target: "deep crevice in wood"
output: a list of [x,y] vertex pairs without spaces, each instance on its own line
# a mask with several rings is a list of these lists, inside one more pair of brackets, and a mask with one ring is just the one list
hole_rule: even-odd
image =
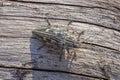
[[33,18],[44,19],[48,18],[49,19],[58,20],[62,20],[76,22],[83,23],[91,25],[96,25],[94,26],[102,27],[107,29],[114,30],[118,32],[120,32],[120,30],[110,27],[109,27],[99,24],[92,23],[83,21],[75,20],[68,19],[62,18],[52,18],[48,17],[50,18],[46,17],[42,17],[30,16],[24,16],[12,15],[1,15],[0,13],[0,16],[4,16],[13,17],[22,17]]
[[120,55],[120,51],[116,49],[109,47],[97,44],[85,42],[82,42],[82,43],[90,45],[92,45],[100,47],[107,49],[113,50],[118,52]]
[[15,69],[19,70],[17,69],[24,70],[29,70],[38,71],[51,72],[57,72],[62,73],[71,74],[75,75],[88,77],[93,78],[100,79],[107,80],[109,80],[103,77],[95,76],[85,74],[81,74],[70,72],[59,70],[52,70],[46,69],[42,69],[38,68],[40,69],[34,68],[29,68],[19,67],[9,66],[11,67],[8,66],[0,65],[0,68],[7,68],[11,69]]

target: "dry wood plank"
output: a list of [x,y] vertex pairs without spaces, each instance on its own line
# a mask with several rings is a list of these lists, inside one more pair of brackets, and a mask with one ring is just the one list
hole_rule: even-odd
[[[0,7],[0,65],[3,66],[9,67],[37,69],[41,69],[70,72],[73,73],[91,76],[91,77],[95,77],[109,79],[116,79],[116,80],[120,78],[120,27],[120,23],[119,15],[120,11],[118,9],[119,5],[115,10],[116,7],[111,4],[106,4],[106,6],[112,6],[107,10],[99,7],[95,8],[92,8],[87,4],[88,7],[81,7],[66,5],[60,5],[40,4],[15,2],[8,1],[4,0],[3,4]],[[47,13],[52,25],[68,25],[66,24],[70,21],[69,20],[75,21],[77,22],[72,22],[71,26],[81,32],[81,31],[85,31],[85,34],[81,36],[81,41],[84,41],[81,46],[81,48],[76,51],[77,53],[76,60],[72,60],[72,56],[67,57],[67,54],[63,56],[62,62],[59,62],[59,54],[55,53],[50,53],[46,51],[48,50],[46,47],[41,50],[37,50],[37,49],[42,43],[34,39],[30,38],[32,36],[31,31],[36,28],[40,27],[42,25],[47,25],[47,24],[44,18],[48,17],[46,15]],[[106,3],[99,2],[101,6]],[[54,20],[54,19],[58,19],[59,20]],[[88,4],[89,2],[86,1]],[[96,5],[98,4],[93,3]]]
[[0,80],[99,80],[101,79],[96,79],[83,76],[82,76],[71,74],[62,73],[54,72],[50,73],[52,72],[48,72],[46,71],[47,72],[41,71],[27,70],[23,69],[25,70],[21,69],[17,69],[11,68],[13,69],[7,68],[0,68]]
[[[0,51],[0,64],[3,65],[10,67],[20,67],[27,68],[42,69],[57,70],[70,72],[87,75],[91,76],[95,76],[99,77],[104,78],[106,77],[104,73],[101,68],[102,68],[107,64],[111,66],[112,70],[111,70],[113,75],[114,72],[115,76],[119,76],[120,73],[119,72],[120,70],[118,66],[120,66],[119,61],[120,63],[120,56],[118,51],[109,49],[103,47],[87,44],[82,44],[81,48],[77,51],[77,53],[76,62],[74,59],[71,63],[71,59],[72,58],[68,59],[64,56],[61,63],[60,61],[59,63],[59,54],[55,53],[51,54],[51,53],[44,51],[47,49],[45,48],[41,49],[43,50],[37,50],[37,49],[42,43],[34,39],[30,38],[32,35],[31,36],[31,31],[35,28],[40,27],[40,25],[44,25],[42,23],[46,24],[47,25],[46,21],[41,19],[35,21],[31,19],[27,20],[27,17],[24,21],[21,16],[21,18],[15,18],[17,17],[12,18],[6,17],[8,18],[3,19],[4,17],[0,21],[1,25],[0,30],[1,34],[0,43],[1,44]],[[85,42],[92,42],[98,44],[100,43],[101,44],[105,46],[107,46],[99,42],[105,41],[108,44],[106,40],[106,38],[111,37],[108,39],[111,39],[112,36],[115,36],[113,40],[109,40],[112,43],[110,44],[115,46],[113,48],[120,50],[119,49],[119,42],[118,45],[114,44],[119,41],[119,33],[115,31],[113,31],[117,33],[116,37],[112,31],[108,29],[104,29],[104,31],[102,28],[98,27],[92,25],[92,28],[93,29],[88,28],[91,27],[91,26],[86,24],[73,22],[71,26],[74,26],[76,29],[78,25],[84,26],[79,28],[80,30],[78,31],[82,31],[85,30],[85,34],[81,36],[81,40],[88,40]],[[61,21],[51,20],[51,23],[59,25],[62,23],[62,24],[67,25],[68,21]],[[114,40],[118,40],[118,41],[115,42]],[[110,31],[111,33],[111,34],[109,33]],[[16,23],[11,23],[14,22]],[[94,37],[89,37],[92,36]]]
[[[120,33],[116,31],[109,29],[102,28],[94,25],[89,25],[84,23],[80,23],[74,22],[69,26],[72,27],[75,29],[77,28],[77,31],[82,32],[80,31],[84,31],[84,35],[81,36],[81,41],[83,41],[87,43],[95,44],[110,48],[117,51],[120,51]],[[29,18],[19,17],[21,18],[17,17],[11,17],[13,18],[6,16],[8,17],[2,16],[1,15],[0,26],[1,26],[0,33],[1,38],[2,36],[5,37],[5,36],[12,37],[24,37],[29,38],[33,35],[31,33],[33,29],[38,28],[41,26],[46,25],[47,25],[47,23],[45,19],[41,19]],[[61,26],[62,23],[62,26],[67,26],[67,25],[69,21],[57,20],[50,20],[51,24],[53,25],[57,25]],[[14,22],[16,23],[13,23]]]
[[[0,7],[1,11],[0,15],[4,15],[5,16],[9,15],[14,16],[33,17],[41,18],[45,18],[47,17],[57,19],[62,19],[76,21],[83,22],[83,23],[96,25],[100,27],[104,27],[109,28],[116,30],[120,32],[120,27],[119,29],[120,24],[119,22],[120,18],[118,13],[120,13],[119,9],[117,12],[113,10],[108,10],[100,8],[94,8],[78,7],[70,6],[58,5],[54,5],[46,4],[48,5],[42,4],[25,3],[16,2],[6,1],[4,1],[2,7]],[[106,4],[106,6],[109,5],[111,4]],[[89,1],[88,3],[90,3]],[[110,8],[109,6],[108,8]],[[49,15],[46,15],[47,14]]]
[[11,1],[15,1],[22,2],[26,3],[24,2],[28,3],[26,2],[30,3],[45,4],[61,5],[76,6],[77,6],[80,7],[78,6],[85,7],[96,8],[100,8],[112,10],[116,11],[117,10],[118,11],[120,7],[120,5],[119,7],[120,1],[118,0],[8,0]]
[[[25,68],[42,69],[46,69],[50,70],[63,71],[80,74],[87,75],[95,77],[99,77],[104,78],[106,77],[104,72],[102,70],[105,64],[110,65],[112,73],[113,74],[116,76],[119,76],[120,74],[120,67],[119,69],[120,63],[120,56],[115,54],[115,52],[108,50],[105,51],[104,49],[98,49],[98,47],[95,47],[99,50],[102,50],[98,52],[97,50],[96,52],[88,49],[91,48],[91,49],[96,46],[91,47],[91,46],[86,49],[80,49],[80,50],[77,54],[76,60],[73,60],[71,63],[71,58],[69,59],[64,56],[63,57],[61,63],[59,60],[59,54],[55,53],[52,54],[45,51],[45,48],[40,51],[39,50],[35,50],[40,46],[36,40],[34,43],[34,40],[31,40],[31,42],[29,45],[29,38],[27,39],[12,39],[2,39],[4,38],[0,39],[0,42],[4,43],[2,47],[1,45],[0,52],[0,65],[3,65],[9,67],[20,67]],[[100,52],[103,50],[104,50],[104,52]],[[30,51],[29,49],[30,46]]]

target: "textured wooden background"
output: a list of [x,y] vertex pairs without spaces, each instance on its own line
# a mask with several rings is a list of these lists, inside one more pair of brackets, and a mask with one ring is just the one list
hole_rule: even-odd
[[[0,0],[0,80],[120,80],[120,0]],[[79,31],[84,31],[84,34],[80,37],[82,42],[81,48],[78,49],[77,52],[76,60],[72,60],[71,57],[69,59],[64,56],[61,62],[59,60],[59,55],[55,53],[51,53],[47,52],[47,48],[46,47],[40,50],[36,50],[42,43],[35,39],[31,38],[32,34],[31,31],[43,25],[47,25],[46,18],[49,18],[50,23],[53,25],[67,25],[70,20],[73,23],[69,25],[76,28]]]

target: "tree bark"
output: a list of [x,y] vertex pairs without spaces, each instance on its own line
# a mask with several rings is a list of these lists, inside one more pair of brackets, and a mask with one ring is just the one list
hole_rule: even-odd
[[[0,0],[0,78],[5,80],[9,79],[10,80],[63,80],[120,80],[120,4],[120,0]],[[47,47],[42,48],[40,51],[36,49],[44,43],[32,38],[32,30],[38,28],[42,26],[47,25],[46,18],[50,19],[49,20],[51,25],[66,26],[71,21],[73,22],[69,26],[74,28],[75,30],[80,32],[84,31],[84,34],[80,36],[81,47],[76,50],[76,56],[74,60],[71,54],[68,59],[68,54],[63,55],[62,60],[63,61],[59,61],[59,54],[55,53],[49,53]]]

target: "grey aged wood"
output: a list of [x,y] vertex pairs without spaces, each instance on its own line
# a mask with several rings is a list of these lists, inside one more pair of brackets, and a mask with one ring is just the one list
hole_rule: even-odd
[[[36,2],[33,0],[4,0],[0,1],[0,68],[1,66],[0,73],[0,78],[2,79],[6,79],[15,80],[13,79],[23,80],[19,78],[13,77],[17,75],[11,73],[12,70],[13,72],[17,70],[19,72],[18,70],[22,71],[27,70],[30,72],[24,80],[34,80],[40,79],[45,80],[69,80],[98,80],[102,79],[111,80],[119,80],[120,76],[120,14],[119,16],[120,11],[119,0],[110,0],[106,1],[102,0],[61,0],[57,1],[47,0],[36,0]],[[61,63],[59,60],[59,53],[49,52],[47,46],[40,50],[37,50],[38,47],[42,45],[42,43],[32,37],[32,30],[37,28],[43,25],[47,25],[46,18],[49,18],[50,23],[53,25],[60,25],[58,26],[65,25],[65,26],[70,22],[68,21],[73,21],[70,25],[72,28],[79,32],[84,31],[84,34],[80,37],[81,43],[81,48],[80,48],[76,50],[77,56],[75,57],[71,57],[74,55],[68,56],[67,52],[63,57]],[[3,76],[5,76],[8,75],[8,78]],[[71,76],[74,74],[76,76]],[[32,76],[33,78],[30,77]]]
[[8,69],[0,68],[0,79],[3,80],[41,80],[39,79],[46,80],[70,80],[68,79],[73,80],[95,80],[93,78],[89,78],[84,76],[83,78],[83,76],[69,75],[68,75],[64,73],[56,73],[58,72],[54,73],[41,71],[26,70],[20,69]]

